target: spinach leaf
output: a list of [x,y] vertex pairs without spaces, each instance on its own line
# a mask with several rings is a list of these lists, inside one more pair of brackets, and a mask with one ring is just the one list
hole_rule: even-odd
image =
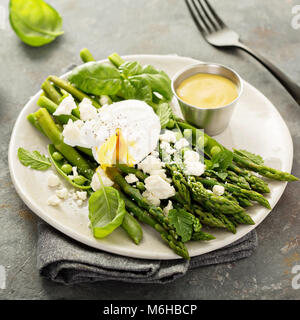
[[35,151],[31,152],[23,148],[19,148],[18,151],[18,157],[20,162],[25,166],[31,167],[32,169],[39,170],[41,171],[46,170],[51,166],[51,162],[49,160],[45,155],[41,155],[38,151]]
[[93,231],[94,237],[99,238],[103,238],[110,234],[115,229],[122,224],[124,217],[125,213],[126,213],[124,200],[120,198],[119,192],[112,187],[107,187],[101,186],[103,187],[92,194],[89,200],[89,217]]
[[135,62],[129,61],[128,61],[124,63],[119,67],[120,72],[126,77],[134,75],[141,74],[143,69],[139,62],[133,61]]
[[119,70],[115,67],[107,63],[89,62],[75,68],[72,72],[69,77],[69,81],[81,90],[87,93],[97,95],[116,95],[121,88],[122,82],[121,76]]
[[194,228],[193,229],[194,221],[194,216],[191,214],[182,209],[173,209],[169,211],[168,216],[169,219],[171,224],[175,227],[176,231],[176,232],[181,238],[183,242],[189,241],[191,238]]
[[41,46],[51,42],[57,37],[63,34],[62,27],[62,18],[56,10],[48,4],[42,0],[10,0],[9,7],[9,13],[10,24],[20,39],[25,43],[31,46]]
[[157,108],[156,113],[160,119],[161,129],[166,128],[169,122],[172,118],[172,111],[170,105],[167,103],[160,103]]
[[247,158],[256,164],[261,165],[265,164],[263,158],[259,155],[257,155],[245,150],[240,150],[234,149],[234,153],[245,158]]
[[132,77],[127,78],[129,79],[124,79],[122,85],[121,96],[125,98],[126,99],[135,99],[144,101],[149,104],[152,100],[152,92],[151,87],[149,84],[148,79],[144,78],[145,79],[136,79]]

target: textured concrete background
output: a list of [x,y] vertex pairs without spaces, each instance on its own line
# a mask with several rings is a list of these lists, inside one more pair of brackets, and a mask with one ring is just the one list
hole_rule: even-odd
[[[287,123],[293,137],[295,151],[293,173],[300,177],[300,108],[274,78],[259,64],[243,52],[232,50],[218,50],[208,45],[199,34],[188,12],[183,0],[48,0],[63,16],[65,34],[53,43],[42,48],[31,48],[20,42],[10,27],[7,17],[7,1],[0,0],[0,11],[5,13],[5,22],[0,21],[0,57],[1,61],[0,82],[0,227],[0,265],[4,266],[7,274],[6,289],[0,289],[0,298],[7,299],[197,299],[299,299],[300,291],[292,288],[292,267],[300,262],[300,220],[298,213],[300,206],[300,183],[289,184],[284,194],[272,213],[258,228],[259,246],[254,255],[247,259],[233,263],[208,267],[191,271],[185,277],[167,285],[151,285],[131,284],[109,281],[92,285],[62,286],[40,278],[36,268],[36,218],[20,200],[13,188],[8,171],[7,152],[11,131],[18,114],[31,95],[35,93],[44,79],[50,74],[61,75],[69,64],[80,62],[79,51],[82,47],[88,47],[98,59],[103,58],[115,51],[121,54],[149,53],[162,54],[176,53],[185,56],[222,63],[233,67],[248,81],[263,92],[275,105]],[[244,41],[270,59],[300,84],[300,29],[294,30],[291,26],[292,14],[290,9],[300,1],[292,0],[249,0],[245,1],[225,0],[221,1],[211,0],[213,5],[228,24],[242,35]]]

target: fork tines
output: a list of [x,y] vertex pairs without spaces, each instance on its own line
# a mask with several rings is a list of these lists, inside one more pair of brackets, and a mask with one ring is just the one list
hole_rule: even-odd
[[207,0],[185,0],[193,19],[198,27],[199,31],[202,33],[207,34],[212,33],[216,31],[226,27],[224,23],[212,7]]

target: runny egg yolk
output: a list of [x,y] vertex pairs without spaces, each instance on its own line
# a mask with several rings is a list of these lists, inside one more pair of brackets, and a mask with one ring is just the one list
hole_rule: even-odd
[[116,129],[116,133],[108,138],[105,143],[100,146],[102,147],[96,149],[99,163],[100,163],[103,170],[114,165],[114,164],[121,163],[126,164],[133,167],[135,161],[133,157],[129,153],[129,149],[128,151],[129,146],[134,146],[134,142],[128,142],[124,137],[120,129]]

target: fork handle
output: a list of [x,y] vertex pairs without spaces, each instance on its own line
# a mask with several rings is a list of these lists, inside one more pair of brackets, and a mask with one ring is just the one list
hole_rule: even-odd
[[264,65],[278,80],[286,89],[291,95],[300,106],[300,87],[291,79],[278,68],[268,60],[258,53],[254,51],[242,43],[240,42],[235,46],[242,49],[248,53]]

